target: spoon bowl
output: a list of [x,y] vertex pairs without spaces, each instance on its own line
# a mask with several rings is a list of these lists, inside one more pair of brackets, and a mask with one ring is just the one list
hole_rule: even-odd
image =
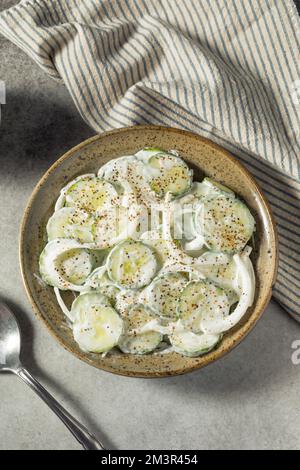
[[10,371],[17,370],[20,366],[20,361],[19,357],[20,355],[21,339],[19,326],[15,317],[8,307],[2,302],[0,302],[0,372],[5,371]]

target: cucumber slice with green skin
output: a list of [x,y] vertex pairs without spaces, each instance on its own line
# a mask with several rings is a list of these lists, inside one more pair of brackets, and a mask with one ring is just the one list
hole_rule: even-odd
[[237,199],[227,195],[222,195],[206,198],[200,208],[197,214],[196,222],[199,232],[203,235],[206,245],[212,250],[217,252],[234,253],[241,251],[253,234],[255,227],[255,221],[247,206]]
[[112,183],[99,178],[95,177],[93,178],[80,180],[69,187],[65,193],[66,202],[66,206],[71,207],[76,207],[92,213],[102,210],[108,207],[112,204],[116,204],[118,201],[118,194]]
[[175,205],[180,205],[183,207],[186,205],[192,205],[199,204],[199,203],[203,197],[207,196],[209,194],[209,190],[208,186],[200,182],[193,182],[189,191],[171,202]]
[[167,152],[160,148],[150,147],[146,147],[136,153],[135,156],[136,158],[145,162],[146,163],[148,162],[151,157],[157,154],[166,154]]
[[95,306],[111,306],[110,299],[105,295],[101,293],[97,292],[83,292],[73,301],[70,312],[72,317],[73,321],[78,321],[83,318],[86,311]]
[[205,266],[201,267],[201,271],[209,281],[211,281],[215,284],[225,289],[230,305],[232,305],[238,301],[238,296],[234,289],[236,288],[237,279],[237,275],[236,266],[232,258],[230,262],[222,265],[215,265]]
[[135,333],[135,330],[140,329],[154,319],[155,317],[149,308],[141,304],[137,304],[132,306],[128,314],[124,320],[124,333],[120,338],[118,345],[122,352],[130,354],[148,354],[157,348],[163,338],[161,333],[154,331],[149,331],[142,333]]
[[133,205],[129,207],[112,207],[99,213],[95,220],[92,230],[95,244],[99,249],[104,249],[109,248],[127,239],[135,236],[141,219],[142,213],[140,206]]
[[176,320],[177,303],[181,292],[188,282],[188,277],[186,274],[177,272],[170,272],[156,278],[146,290],[146,294],[149,304],[163,319]]
[[203,317],[225,316],[229,314],[230,304],[226,293],[222,288],[218,287],[211,283],[201,280],[196,280],[188,283],[181,293],[177,307],[177,316],[182,321],[186,328],[191,330],[195,333],[199,333],[201,330],[201,321]]
[[191,331],[182,331],[169,336],[170,342],[174,351],[182,355],[190,357],[196,357],[207,353],[213,349],[217,345],[220,340],[221,336],[220,335],[204,334],[196,334]]
[[108,256],[106,266],[108,274],[111,280],[119,286],[129,289],[137,289],[145,286],[149,284],[155,275],[157,270],[157,261],[153,250],[148,246],[141,242],[131,240],[127,240],[119,244],[113,248]]
[[120,290],[109,278],[107,274],[105,265],[95,269],[86,280],[85,285],[88,288],[95,290],[100,293],[104,295],[108,298],[112,305],[114,305],[116,300],[116,296]]
[[72,238],[82,243],[92,243],[93,241],[92,228],[94,221],[92,217],[86,212],[75,208],[67,207],[63,207],[55,212],[50,218],[47,224],[47,231],[48,239],[51,240],[59,238]]
[[71,181],[65,186],[61,189],[60,194],[55,204],[55,212],[64,207],[65,205],[65,195],[68,189],[76,183],[81,180],[89,180],[94,178],[96,174],[89,173],[91,174],[85,174],[77,176],[74,180]]
[[181,158],[169,153],[169,154],[164,153],[162,154],[156,154],[151,157],[148,162],[148,166],[150,171],[150,175],[148,178],[148,183],[151,189],[157,194],[162,197],[169,193],[174,196],[178,196],[184,194],[190,189],[192,182],[192,172],[187,165]]
[[85,245],[79,243],[71,239],[56,239],[49,242],[41,253],[39,263],[40,272],[43,280],[48,284],[54,287],[57,287],[62,290],[68,290],[81,291],[85,290],[83,284],[93,269],[94,258]]
[[105,297],[100,294],[94,293],[86,293],[77,297],[72,306],[71,312],[74,316],[73,333],[75,340],[83,351],[98,353],[107,352],[117,345],[123,330],[123,321],[114,308],[113,308],[106,302]]

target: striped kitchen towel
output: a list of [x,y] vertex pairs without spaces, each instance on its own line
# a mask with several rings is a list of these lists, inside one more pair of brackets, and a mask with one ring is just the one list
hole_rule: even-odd
[[294,317],[300,320],[300,205],[299,161],[300,157],[300,20],[293,0],[23,0],[16,6],[0,14],[0,31],[29,55],[50,76],[63,82],[68,89],[83,119],[97,132],[119,127],[146,123],[173,126],[191,130],[215,141],[236,155],[253,173],[269,199],[277,222],[280,242],[279,253],[280,259],[278,280],[274,289],[274,296]]

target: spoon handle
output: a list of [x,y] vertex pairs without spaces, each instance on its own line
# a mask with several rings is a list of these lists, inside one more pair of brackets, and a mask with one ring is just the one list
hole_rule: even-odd
[[47,404],[62,421],[85,450],[105,450],[101,443],[87,430],[88,429],[78,421],[59,403],[50,394],[23,366],[14,372],[34,391],[35,391],[40,398]]

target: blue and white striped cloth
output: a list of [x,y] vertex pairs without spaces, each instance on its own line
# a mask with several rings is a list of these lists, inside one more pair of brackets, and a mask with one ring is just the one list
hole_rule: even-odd
[[300,319],[300,217],[300,195],[299,172],[300,146],[300,20],[293,0],[34,0],[23,0],[16,6],[0,14],[0,32],[29,54],[45,72],[66,85],[83,119],[97,132],[117,127],[146,123],[174,126],[194,131],[217,142],[237,156],[253,173],[269,199],[277,221],[280,240],[280,259],[278,280],[274,289],[274,297],[295,317]]

